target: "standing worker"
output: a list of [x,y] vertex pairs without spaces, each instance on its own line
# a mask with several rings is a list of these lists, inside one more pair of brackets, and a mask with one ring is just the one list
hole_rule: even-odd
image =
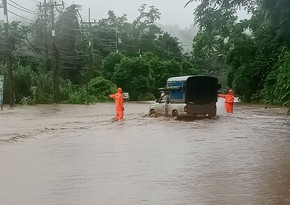
[[232,89],[230,89],[228,94],[218,94],[219,97],[225,98],[225,108],[227,113],[233,113],[234,97]]
[[118,92],[114,94],[112,94],[109,96],[115,100],[116,113],[116,117],[115,115],[114,121],[118,120],[119,121],[123,119],[124,113],[124,106],[123,101],[124,103],[122,92],[122,88],[118,88]]

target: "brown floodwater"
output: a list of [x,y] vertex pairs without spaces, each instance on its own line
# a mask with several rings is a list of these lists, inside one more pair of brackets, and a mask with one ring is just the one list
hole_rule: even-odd
[[234,114],[225,113],[222,102],[218,102],[218,117],[211,119],[202,119],[190,121],[177,121],[166,117],[150,118],[146,116],[149,103],[125,103],[125,119],[121,122],[111,122],[114,112],[114,104],[106,103],[86,106],[76,105],[43,105],[26,107],[6,108],[0,112],[0,205],[90,205],[94,204],[109,205],[145,204],[154,205],[184,204],[197,205],[256,205],[260,204],[279,205],[290,205],[290,117],[286,116],[287,109],[276,107],[268,107],[238,103],[235,104]]

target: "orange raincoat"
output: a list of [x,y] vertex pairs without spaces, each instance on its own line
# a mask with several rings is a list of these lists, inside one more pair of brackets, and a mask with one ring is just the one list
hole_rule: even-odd
[[124,104],[123,104],[124,102],[122,92],[122,88],[118,88],[118,92],[114,94],[112,94],[109,96],[115,100],[116,114],[115,120],[122,120],[124,115]]
[[220,94],[217,96],[224,98],[225,98],[225,108],[227,113],[233,113],[234,97],[232,90],[230,88],[229,93],[230,94]]

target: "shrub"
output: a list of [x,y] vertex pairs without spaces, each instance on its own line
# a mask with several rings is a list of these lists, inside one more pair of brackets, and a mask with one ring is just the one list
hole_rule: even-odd
[[91,79],[88,84],[88,86],[89,94],[95,96],[98,103],[99,102],[103,102],[111,100],[108,97],[109,95],[116,92],[117,90],[117,88],[115,84],[110,81],[105,79],[102,77],[97,77],[92,79]]

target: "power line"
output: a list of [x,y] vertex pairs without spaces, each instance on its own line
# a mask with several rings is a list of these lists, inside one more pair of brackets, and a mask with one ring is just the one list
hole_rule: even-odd
[[11,31],[9,35],[10,36],[20,41],[23,41],[25,39],[22,39],[11,34]]
[[32,2],[39,4],[40,2],[41,1],[33,0],[29,0]]
[[14,15],[29,21],[34,22],[34,21],[25,17],[19,15],[9,10],[8,11],[8,12]]
[[60,57],[65,58],[72,60],[70,59],[79,60],[83,60],[84,59],[82,54],[75,54],[63,52],[60,52],[61,55],[64,55]]
[[65,24],[58,22],[59,25],[61,25],[61,29],[62,28],[74,31],[82,31],[82,29],[79,29],[70,27],[66,27]]
[[31,10],[20,5],[12,0],[8,0],[21,8],[33,13],[37,13],[35,11]]
[[77,37],[75,38],[79,37],[78,38],[82,37],[82,35],[73,35],[62,33],[62,35],[72,37]]
[[61,53],[68,53],[73,56],[80,55],[82,55],[82,53],[78,52],[77,54],[76,50],[74,54],[73,55],[71,51],[72,51],[70,47],[68,46],[65,47],[67,48],[60,48],[59,51]]
[[83,58],[83,54],[74,54],[65,52],[60,52],[60,54],[64,56],[62,56],[63,58],[72,59],[70,58],[77,60],[82,60]]
[[63,19],[61,18],[68,20],[76,21],[77,20],[78,22],[78,18],[73,18],[67,17],[63,15],[64,11],[59,17],[59,19]]
[[34,12],[26,11],[26,10],[13,5],[14,4],[6,3],[9,5],[14,8],[22,11],[30,14],[36,15],[38,13]]
[[[20,39],[20,38],[15,36],[10,33],[9,36],[10,36],[18,40],[24,44],[22,45],[28,46],[30,48],[36,49],[36,48],[41,49],[45,49],[45,47],[38,45],[32,44],[34,43],[29,42],[29,44],[25,43],[25,40],[24,42],[25,39]],[[33,48],[34,46],[35,48]]]

